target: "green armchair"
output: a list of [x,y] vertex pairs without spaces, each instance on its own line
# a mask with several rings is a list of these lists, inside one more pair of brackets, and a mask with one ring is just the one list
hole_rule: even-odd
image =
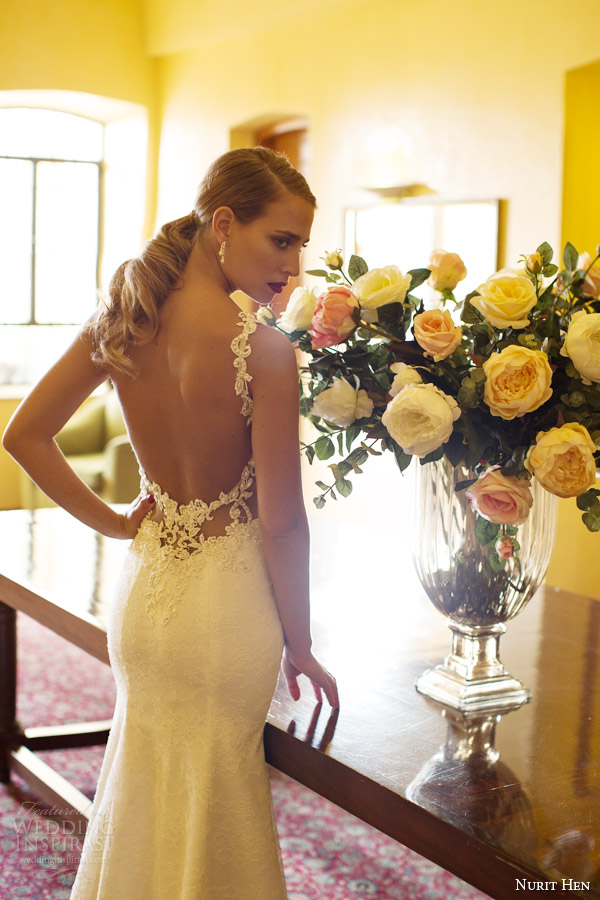
[[[136,497],[139,490],[139,466],[130,444],[115,391],[111,389],[101,396],[93,397],[75,412],[73,416],[56,437],[56,441],[74,469],[87,485],[109,503],[128,503]],[[22,471],[20,489],[22,507],[29,509],[55,505]]]

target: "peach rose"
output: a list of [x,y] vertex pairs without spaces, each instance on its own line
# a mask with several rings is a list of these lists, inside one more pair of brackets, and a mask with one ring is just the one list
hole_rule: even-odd
[[416,340],[425,351],[427,355],[432,356],[434,361],[439,361],[450,355],[460,344],[462,336],[461,326],[455,326],[450,313],[446,310],[435,309],[426,311],[415,316],[413,322],[414,332]]
[[579,423],[568,423],[559,427],[555,427],[546,432],[539,432],[536,437],[536,444],[530,447],[525,463],[526,467],[547,491],[562,498],[577,496],[583,493],[595,483],[596,465],[594,458],[595,446],[586,428]]
[[596,298],[600,296],[600,268],[597,264],[589,268],[592,262],[592,256],[587,251],[578,256],[577,268],[585,270],[589,269],[585,278],[582,290],[583,295],[587,297]]
[[515,540],[510,536],[504,535],[496,541],[495,548],[498,555],[501,559],[507,560],[513,557],[515,550]]
[[471,298],[471,305],[477,309],[487,321],[497,328],[502,329],[511,328],[525,328],[529,323],[527,315],[537,302],[537,296],[531,280],[524,274],[519,274],[516,270],[503,269],[491,276],[481,285],[477,289],[479,295]]
[[552,374],[547,355],[541,351],[529,349],[520,345],[510,345],[497,354],[494,354],[483,363],[486,380],[484,392],[484,399],[493,415],[508,420],[521,416],[538,408],[549,399],[552,394],[551,384]]
[[334,345],[344,340],[356,327],[352,314],[353,310],[358,307],[358,302],[355,296],[347,287],[335,285],[331,287],[318,297],[314,310],[310,332],[313,349],[322,348]]
[[441,292],[445,290],[453,291],[456,287],[458,283],[466,277],[467,271],[463,261],[458,254],[447,252],[438,248],[432,252],[429,260],[428,268],[432,271],[427,283],[435,290]]
[[503,476],[500,470],[500,466],[493,466],[486,470],[466,492],[472,507],[480,516],[495,524],[520,525],[526,520],[533,502],[531,491],[528,481],[512,476]]

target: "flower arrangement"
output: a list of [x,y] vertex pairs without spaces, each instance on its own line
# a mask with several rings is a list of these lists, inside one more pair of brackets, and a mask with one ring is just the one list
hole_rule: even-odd
[[[493,547],[500,563],[518,549],[515,527],[525,521],[532,503],[531,478],[559,497],[576,496],[587,528],[600,531],[600,491],[593,487],[600,451],[600,249],[594,258],[578,252],[570,242],[565,246],[562,271],[552,262],[553,248],[543,242],[534,253],[520,258],[521,268],[499,270],[459,302],[453,293],[467,272],[458,254],[435,250],[427,267],[403,272],[395,265],[370,270],[362,257],[352,256],[346,269],[340,250],[324,254],[325,268],[307,272],[326,280],[323,292],[297,287],[276,324],[309,359],[300,369],[301,414],[308,417],[320,434],[315,441],[301,446],[309,461],[332,458],[337,448],[342,460],[330,464],[334,483],[316,482],[321,492],[313,501],[320,509],[329,497],[348,496],[352,490],[351,473],[359,474],[368,457],[391,450],[401,471],[417,456],[422,465],[446,457],[454,467],[464,463],[473,477],[458,484],[483,522],[480,539]],[[428,309],[412,292],[426,281],[439,295],[439,306]]]

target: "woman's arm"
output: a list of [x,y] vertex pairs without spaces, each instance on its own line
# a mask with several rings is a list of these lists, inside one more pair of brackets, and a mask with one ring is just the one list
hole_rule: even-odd
[[8,452],[50,498],[80,520],[102,534],[117,538],[129,538],[134,536],[143,518],[152,506],[151,502],[138,498],[125,515],[120,515],[104,502],[80,479],[67,462],[54,438],[89,394],[107,378],[107,374],[92,362],[89,337],[82,331],[65,353],[33,389],[16,410],[3,435],[3,445]]
[[286,643],[283,669],[292,695],[295,699],[300,695],[296,677],[301,671],[311,679],[318,699],[322,688],[332,706],[339,706],[336,681],[320,664],[311,653],[309,590],[309,532],[302,491],[299,445],[299,405],[298,374],[294,350],[286,338],[274,330],[260,326],[251,339],[252,352],[248,360],[248,368],[252,377],[251,387],[253,399],[252,444],[255,463],[258,506],[262,540]]

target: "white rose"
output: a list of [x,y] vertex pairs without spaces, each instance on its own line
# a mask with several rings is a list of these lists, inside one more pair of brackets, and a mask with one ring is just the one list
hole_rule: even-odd
[[461,411],[454,399],[440,390],[433,383],[408,385],[402,389],[388,404],[381,420],[391,436],[405,452],[422,458],[439,447],[448,440],[453,430],[454,422],[459,418]]
[[359,389],[360,381],[354,376],[356,387],[353,387],[344,377],[334,378],[332,387],[325,390],[316,397],[311,410],[312,414],[341,427],[345,428],[352,424],[356,419],[370,416],[373,411],[373,403],[364,389]]
[[600,313],[587,314],[583,309],[574,314],[571,320],[564,343],[561,354],[570,357],[575,367],[581,376],[584,384],[600,383]]
[[391,371],[395,373],[395,377],[389,391],[392,398],[397,394],[405,387],[409,385],[422,383],[422,379],[416,368],[401,362],[390,365]]
[[384,305],[395,302],[403,302],[410,287],[412,279],[410,275],[404,275],[398,267],[393,265],[382,268],[373,269],[358,278],[352,286],[352,292],[358,298],[361,308],[372,310]]
[[261,323],[270,326],[274,325],[276,321],[276,317],[274,311],[270,307],[266,306],[261,306],[261,307],[256,314],[256,320]]
[[288,334],[297,331],[305,331],[310,328],[317,298],[316,290],[305,287],[297,287],[290,296],[286,308],[278,320],[279,327]]

